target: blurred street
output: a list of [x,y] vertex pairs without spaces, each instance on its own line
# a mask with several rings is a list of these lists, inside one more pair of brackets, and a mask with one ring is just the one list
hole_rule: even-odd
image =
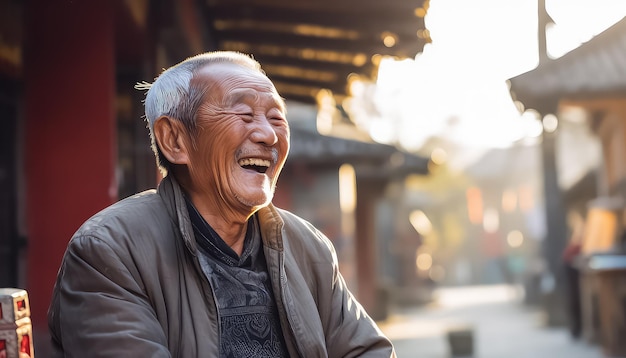
[[524,305],[521,292],[512,286],[501,285],[473,286],[453,288],[441,288],[435,291],[433,302],[423,306],[393,310],[388,319],[380,324],[381,328],[395,344],[398,357],[441,358],[451,358],[451,352],[447,339],[447,330],[460,327],[473,327],[474,358],[595,358],[604,357],[600,346],[572,340],[565,327],[553,328],[544,326],[541,312],[536,308]]

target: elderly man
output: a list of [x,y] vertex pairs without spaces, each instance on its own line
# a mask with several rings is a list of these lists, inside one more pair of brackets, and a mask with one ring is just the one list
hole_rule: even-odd
[[285,113],[285,104],[258,63],[246,55],[233,52],[211,52],[190,58],[163,72],[148,89],[145,102],[146,116],[157,161],[165,175],[157,189],[133,196],[108,207],[85,222],[71,239],[59,271],[49,312],[49,324],[55,349],[59,355],[104,357],[395,357],[394,349],[349,291],[338,269],[336,256],[331,242],[308,222],[271,204],[276,183],[289,151],[289,128]]

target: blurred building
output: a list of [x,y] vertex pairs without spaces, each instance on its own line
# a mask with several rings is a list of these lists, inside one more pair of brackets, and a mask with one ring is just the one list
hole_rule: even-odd
[[527,109],[536,111],[544,126],[542,151],[548,230],[543,251],[550,274],[557,278],[555,289],[547,293],[546,308],[552,323],[561,323],[565,314],[563,302],[577,294],[565,290],[563,286],[562,253],[580,235],[581,254],[576,264],[580,272],[583,325],[583,335],[592,340],[602,341],[606,354],[620,356],[626,354],[626,347],[615,339],[624,335],[624,292],[611,289],[622,285],[626,268],[624,204],[626,199],[626,168],[623,164],[626,158],[626,56],[626,19],[623,19],[586,43],[557,59],[549,59],[545,54],[537,68],[511,79],[511,92]]
[[36,347],[46,341],[46,310],[59,263],[70,236],[85,219],[120,198],[157,185],[158,177],[143,118],[142,93],[134,89],[135,83],[152,80],[164,68],[202,51],[226,49],[253,53],[287,101],[290,119],[294,124],[291,157],[280,180],[276,203],[297,212],[317,225],[336,243],[343,270],[358,296],[373,314],[384,314],[381,266],[377,262],[393,262],[392,252],[380,253],[378,234],[382,232],[389,238],[397,234],[395,225],[376,225],[377,205],[385,196],[387,186],[409,174],[426,175],[428,159],[402,152],[393,147],[376,144],[366,138],[347,139],[320,135],[316,129],[320,89],[330,90],[340,120],[349,124],[350,119],[341,109],[341,101],[349,96],[349,79],[373,80],[380,56],[414,56],[429,39],[422,22],[428,5],[423,1],[303,1],[290,2],[259,0],[251,2],[139,0],[126,1],[10,0],[0,2],[0,120],[3,125],[0,140],[0,287],[21,287],[29,290]]

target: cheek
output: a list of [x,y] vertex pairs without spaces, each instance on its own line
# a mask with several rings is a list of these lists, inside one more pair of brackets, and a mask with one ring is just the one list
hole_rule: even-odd
[[210,137],[210,145],[208,157],[221,163],[228,163],[233,157],[234,153],[241,142],[242,138],[241,137],[242,134],[237,131],[237,123],[234,121],[225,121],[212,127],[209,139]]
[[200,129],[197,142],[196,141],[194,160],[191,166],[191,170],[195,175],[198,180],[205,181],[211,177],[213,177],[212,181],[224,180],[227,176],[219,173],[227,173],[230,164],[233,159],[233,153],[236,148],[236,135],[232,130],[234,125],[227,123],[221,123],[218,125],[206,126]]
[[280,151],[282,156],[286,158],[288,154],[290,147],[290,135],[289,131],[286,130],[279,134],[280,142],[279,147],[280,145]]

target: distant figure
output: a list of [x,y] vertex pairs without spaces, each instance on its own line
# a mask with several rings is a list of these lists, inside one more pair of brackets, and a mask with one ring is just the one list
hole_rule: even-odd
[[271,204],[276,183],[289,151],[290,133],[283,100],[257,62],[247,55],[233,52],[211,52],[190,58],[164,71],[153,84],[140,86],[147,90],[145,109],[154,152],[164,177],[157,189],[138,194],[108,207],[85,222],[71,238],[60,268],[49,311],[49,326],[57,356],[119,357],[396,357],[393,346],[349,291],[339,270],[334,247],[325,235],[308,222]]
[[573,214],[570,217],[570,224],[572,227],[572,233],[568,242],[562,254],[562,259],[566,276],[567,299],[570,335],[577,340],[581,336],[582,326],[580,288],[580,274],[576,259],[580,254],[582,246],[583,230],[582,221]]

